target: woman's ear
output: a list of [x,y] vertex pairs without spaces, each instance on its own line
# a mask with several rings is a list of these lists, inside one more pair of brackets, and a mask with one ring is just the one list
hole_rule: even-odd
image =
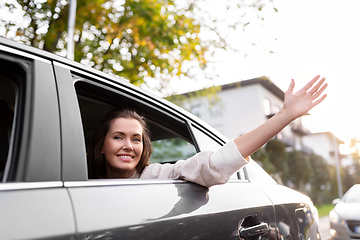
[[104,154],[103,145],[101,148],[101,153]]

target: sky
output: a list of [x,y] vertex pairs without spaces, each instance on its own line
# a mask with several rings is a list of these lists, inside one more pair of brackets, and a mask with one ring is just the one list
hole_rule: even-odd
[[[213,84],[220,85],[232,82],[264,76],[269,77],[272,82],[285,92],[293,78],[296,84],[295,91],[298,90],[314,77],[320,75],[326,78],[329,85],[325,92],[328,96],[324,101],[309,112],[310,116],[303,117],[303,123],[311,132],[331,132],[338,138],[346,143],[352,138],[360,134],[360,77],[359,73],[360,67],[360,16],[358,12],[360,8],[360,1],[354,0],[335,1],[331,0],[275,0],[274,5],[279,12],[269,11],[261,25],[252,28],[244,34],[255,36],[260,39],[257,46],[248,48],[246,58],[242,53],[226,52],[219,53],[217,56],[219,63],[215,66],[220,77]],[[273,51],[270,55],[269,50]]]

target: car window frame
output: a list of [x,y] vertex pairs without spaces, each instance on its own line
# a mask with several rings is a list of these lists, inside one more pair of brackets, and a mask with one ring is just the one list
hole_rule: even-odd
[[[49,182],[55,182],[60,181],[60,174],[61,170],[60,163],[60,134],[58,110],[58,102],[54,76],[51,61],[23,51],[4,45],[0,45],[0,50],[1,58],[17,66],[17,73],[22,74],[22,80],[18,95],[17,108],[14,112],[13,129],[11,139],[7,164],[4,175],[3,182],[10,183]],[[46,99],[50,106],[42,110],[42,103]],[[37,170],[39,164],[42,165],[44,172],[40,175]],[[46,134],[50,132],[52,128],[53,137],[46,140]],[[55,127],[44,126],[47,120],[53,123]],[[48,118],[43,118],[45,112],[50,114]],[[39,130],[34,132],[34,128]]]
[[[63,91],[68,90],[70,80],[71,81],[72,95],[72,100],[77,94],[75,84],[80,82],[93,85],[93,86],[102,88],[105,91],[111,91],[122,96],[133,100],[142,105],[146,108],[157,111],[160,114],[166,115],[170,118],[181,123],[189,136],[197,152],[199,149],[194,138],[193,138],[188,126],[186,118],[177,112],[166,104],[163,104],[163,102],[151,97],[148,93],[142,93],[138,91],[133,91],[133,87],[129,87],[122,83],[115,82],[107,76],[100,76],[90,72],[90,73],[80,69],[57,62],[55,64],[57,75],[60,79],[61,78],[60,74],[66,75],[67,80],[63,79],[60,81],[67,81],[67,88],[63,88],[59,87],[59,91]],[[73,178],[74,174],[68,174],[72,177],[67,177],[65,173],[69,167],[63,169],[63,182],[82,181],[89,181],[86,173],[86,178],[82,172],[83,177]],[[74,168],[85,167],[86,165],[86,153],[83,153],[83,160],[79,161],[83,163]],[[81,128],[81,134],[79,130],[78,133],[84,138],[82,127]],[[79,106],[76,106],[77,111],[80,113]],[[138,96],[135,100],[134,96]],[[60,106],[61,104],[61,96],[60,98]],[[95,99],[99,101],[99,98]],[[81,117],[79,117],[79,118],[81,122]],[[86,166],[85,170],[87,170]]]
[[[72,78],[67,80],[73,89],[74,97],[77,96],[75,85],[77,81],[88,81],[87,83],[101,87],[105,86],[108,90],[113,91],[113,87],[120,94],[126,97],[130,94],[142,97],[141,98],[133,99],[151,109],[155,109],[160,113],[168,115],[173,118],[175,115],[177,120],[181,120],[187,127],[192,140],[197,152],[201,151],[198,141],[198,137],[193,132],[194,126],[198,129],[210,139],[221,146],[225,144],[227,140],[224,136],[214,134],[207,124],[185,112],[185,114],[180,111],[185,111],[176,106],[174,107],[168,104],[166,100],[160,99],[157,97],[153,97],[151,93],[143,93],[138,89],[115,77],[100,73],[96,71],[76,68],[76,67],[57,62],[54,65],[67,71],[67,78]],[[230,180],[243,180],[247,181],[243,168],[238,172]],[[70,178],[63,177],[64,182],[67,181],[88,181],[87,172],[86,177]],[[83,153],[82,165],[86,165],[86,153]],[[75,108],[79,109],[79,105]],[[212,130],[216,133],[218,131]],[[63,172],[67,170],[64,168]],[[87,170],[87,167],[84,169]],[[83,133],[81,133],[83,137]]]

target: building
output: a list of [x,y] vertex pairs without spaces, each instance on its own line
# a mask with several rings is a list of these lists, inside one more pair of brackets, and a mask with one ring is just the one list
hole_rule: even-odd
[[[212,97],[207,96],[193,97],[186,98],[182,101],[181,106],[188,110],[212,126],[230,139],[235,138],[252,130],[266,121],[279,111],[283,105],[284,92],[266,78],[262,77],[228,84],[220,86],[220,90]],[[298,118],[285,128],[275,137],[283,142],[289,150],[294,149],[308,153],[312,150],[303,143],[303,137],[312,133],[302,125],[301,118]],[[193,96],[194,94],[186,92],[185,96]]]
[[321,132],[319,133],[313,133],[309,135],[304,136],[303,139],[304,144],[312,147],[312,151],[317,155],[321,156],[329,164],[336,165],[334,164],[342,158],[339,149],[340,144],[343,144],[343,141],[339,140],[335,135],[330,132]]

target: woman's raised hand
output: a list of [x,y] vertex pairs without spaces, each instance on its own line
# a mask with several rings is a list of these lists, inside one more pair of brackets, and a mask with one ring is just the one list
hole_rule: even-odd
[[295,83],[292,79],[289,89],[285,93],[284,105],[281,110],[266,122],[255,129],[235,139],[234,142],[242,155],[245,158],[250,155],[262,146],[292,121],[308,112],[311,109],[325,99],[326,95],[327,94],[321,95],[328,85],[324,84],[325,78],[323,78],[319,81],[320,76],[316,76],[315,78],[305,85],[302,89],[295,93],[293,93]]
[[318,81],[320,77],[319,75],[313,79],[309,82],[301,89],[298,92],[294,93],[293,92],[295,85],[295,81],[292,79],[291,83],[288,90],[285,93],[284,105],[282,110],[287,112],[291,116],[292,120],[293,120],[305,114],[315,106],[320,103],[325,99],[327,95],[325,94],[321,96],[321,95],[328,85],[325,81],[325,77]]

